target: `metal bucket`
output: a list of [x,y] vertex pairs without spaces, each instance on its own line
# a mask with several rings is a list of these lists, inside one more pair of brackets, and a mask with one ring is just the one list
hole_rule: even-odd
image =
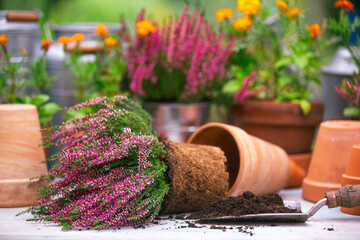
[[143,108],[152,116],[153,120],[153,129],[157,132],[159,136],[167,138],[172,141],[181,142],[186,142],[193,132],[194,133],[197,129],[197,128],[208,122],[210,118],[210,110],[211,104],[210,102],[192,103],[167,103],[147,102],[143,102]]
[[344,47],[339,47],[336,52],[329,64],[322,69],[322,99],[325,104],[324,116],[324,120],[340,118],[343,116],[343,111],[348,105],[347,101],[337,93],[335,89],[335,85],[340,84],[344,78],[352,78],[354,73],[355,72],[359,72],[357,68],[351,57],[350,51]]
[[9,39],[7,43],[7,47],[9,52],[16,49],[17,50],[13,57],[21,57],[22,55],[20,51],[18,51],[21,46],[27,51],[29,58],[35,58],[40,57],[41,53],[41,37],[40,28],[37,20],[43,15],[39,12],[27,11],[21,11],[7,10],[5,11],[0,11],[0,34],[9,36]]
[[[51,28],[53,32],[53,37],[56,41],[60,36],[67,36],[71,37],[72,35],[76,33],[80,33],[84,34],[85,38],[84,41],[97,41],[99,38],[97,34],[95,34],[95,30],[96,26],[100,23],[88,22],[90,23],[77,23],[61,24],[57,24],[47,23],[48,27],[46,28]],[[104,23],[108,29],[109,33],[113,34],[117,33],[120,29],[120,25],[119,24],[111,23]]]

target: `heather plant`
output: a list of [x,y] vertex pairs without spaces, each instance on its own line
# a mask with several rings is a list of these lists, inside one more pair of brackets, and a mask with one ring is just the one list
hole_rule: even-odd
[[38,179],[51,182],[39,190],[39,204],[30,208],[26,211],[36,215],[33,221],[52,221],[63,226],[63,230],[87,228],[100,229],[117,226],[131,226],[151,221],[158,213],[164,198],[168,190],[164,175],[166,168],[163,158],[165,153],[163,144],[158,141],[156,134],[152,129],[150,116],[133,101],[123,96],[116,96],[112,98],[102,97],[91,99],[68,109],[70,111],[87,110],[88,114],[77,118],[71,119],[58,126],[45,144],[47,146],[53,144],[64,147],[60,152],[52,156],[52,160],[56,160],[57,164],[46,175],[38,177]]
[[344,79],[341,84],[335,86],[335,90],[345,99],[347,100],[349,106],[344,109],[344,116],[349,117],[360,117],[360,75],[354,75],[354,79]]
[[145,12],[143,9],[138,16],[136,26],[137,32],[128,51],[129,63],[128,68],[128,74],[131,81],[129,85],[130,90],[137,96],[144,100],[153,101],[171,101],[186,102],[203,101],[216,98],[223,83],[225,78],[227,61],[232,49],[233,41],[231,40],[224,44],[225,35],[214,32],[211,25],[204,19],[199,11],[195,10],[191,13],[188,5],[178,18],[170,18],[159,28],[151,22],[145,19]]

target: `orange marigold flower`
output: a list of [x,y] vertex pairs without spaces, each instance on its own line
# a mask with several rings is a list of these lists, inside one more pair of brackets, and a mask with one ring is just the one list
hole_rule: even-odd
[[244,31],[246,31],[248,28],[249,27],[253,24],[253,22],[248,15],[244,15],[246,16],[236,19],[233,23],[233,27],[235,30],[242,29]]
[[106,26],[104,25],[106,24],[101,24],[103,23],[99,24],[96,26],[95,33],[101,36],[105,36],[108,35],[108,30]]
[[137,32],[140,37],[144,37],[155,31],[156,29],[155,25],[151,22],[147,20],[141,20],[136,23],[136,26]]
[[299,8],[293,8],[287,12],[287,16],[290,20],[291,19],[298,17],[298,16],[300,12]]
[[0,35],[0,45],[5,46],[6,43],[9,37],[6,35]]
[[346,11],[354,11],[354,7],[353,3],[347,0],[339,0],[335,2],[335,7],[344,9]]
[[282,13],[286,13],[288,9],[288,4],[284,1],[276,1],[276,3],[282,12]]
[[41,49],[42,49],[47,52],[51,44],[51,41],[47,39],[43,39],[41,42]]
[[307,30],[310,34],[310,37],[313,39],[317,39],[318,35],[321,34],[321,30],[319,25],[317,24],[311,24],[308,28],[307,26]]
[[238,0],[237,5],[237,9],[241,12],[242,12],[246,15],[256,15],[258,12],[261,5],[260,1],[258,0]]
[[105,39],[105,43],[107,47],[112,47],[116,45],[117,44],[117,40],[116,40],[112,37],[108,37]]
[[74,35],[73,33],[72,39],[78,43],[79,43],[84,40],[85,37],[84,34],[80,33],[75,33]]
[[57,40],[58,43],[61,44],[67,44],[73,41],[73,39],[67,36],[60,36]]
[[224,9],[220,9],[216,11],[216,17],[217,21],[221,21],[226,18],[229,18],[233,16],[233,12],[231,8],[222,8]]

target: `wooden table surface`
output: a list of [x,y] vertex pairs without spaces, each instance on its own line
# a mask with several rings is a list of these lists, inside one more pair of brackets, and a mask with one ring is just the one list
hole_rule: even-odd
[[[88,240],[93,239],[187,239],[280,239],[342,239],[347,240],[349,239],[360,240],[360,216],[349,215],[341,212],[339,208],[333,209],[329,209],[325,206],[305,223],[241,223],[233,225],[207,225],[195,223],[196,228],[192,227],[191,222],[185,220],[171,219],[167,216],[162,216],[163,220],[160,220],[155,223],[145,225],[141,228],[123,227],[119,229],[70,231],[65,232],[59,227],[51,223],[36,223],[24,221],[31,215],[14,216],[19,212],[26,208],[0,208],[0,240],[30,239],[84,239]],[[281,190],[280,193],[284,200],[296,200],[300,202],[302,207],[302,211],[305,212],[313,206],[313,203],[306,201],[301,198],[302,188]]]

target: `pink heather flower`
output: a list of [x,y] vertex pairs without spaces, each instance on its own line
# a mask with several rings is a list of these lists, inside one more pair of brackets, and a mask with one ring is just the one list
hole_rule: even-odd
[[[214,33],[210,24],[202,17],[200,12],[195,9],[191,15],[189,6],[186,6],[183,12],[176,22],[172,18],[157,31],[146,38],[135,38],[133,43],[130,47],[128,52],[129,60],[128,70],[129,76],[132,80],[130,84],[130,90],[136,94],[150,100],[153,98],[164,100],[184,100],[182,101],[202,100],[206,99],[210,91],[219,90],[213,86],[218,86],[225,77],[227,59],[229,58],[235,39],[231,39],[227,44],[224,44],[225,36],[221,34]],[[152,91],[152,87],[155,89],[164,82],[170,81],[174,83],[168,84],[178,86],[175,90],[179,95],[170,97],[170,99],[164,99],[167,93],[160,93],[160,96],[152,95],[160,91]],[[149,82],[146,86],[150,87],[150,89],[143,89],[144,85],[144,81]]]
[[[79,229],[89,227],[104,228],[118,226],[132,226],[151,221],[159,211],[163,197],[167,191],[167,186],[164,182],[163,174],[166,168],[165,164],[160,159],[159,152],[162,146],[156,137],[152,135],[152,130],[148,125],[150,121],[149,116],[142,112],[136,104],[123,96],[116,96],[112,98],[94,98],[70,108],[69,111],[75,111],[86,108],[98,109],[92,113],[64,122],[54,133],[50,138],[59,146],[63,146],[62,150],[54,156],[58,163],[48,172],[57,179],[51,182],[39,201],[40,208],[46,208],[46,214],[42,220],[51,220],[68,228]],[[153,187],[158,188],[157,192],[152,192]]]
[[347,100],[350,106],[360,106],[360,77],[354,77],[353,81],[349,80],[346,80],[345,82],[345,86],[340,85],[336,85],[335,88],[335,89],[343,98]]
[[250,90],[251,85],[256,75],[256,71],[255,70],[251,72],[249,76],[244,79],[242,86],[236,93],[234,97],[234,102],[235,104],[239,103],[242,104],[246,102],[244,101],[248,98],[255,96],[260,92],[264,90],[265,89],[262,89]]

